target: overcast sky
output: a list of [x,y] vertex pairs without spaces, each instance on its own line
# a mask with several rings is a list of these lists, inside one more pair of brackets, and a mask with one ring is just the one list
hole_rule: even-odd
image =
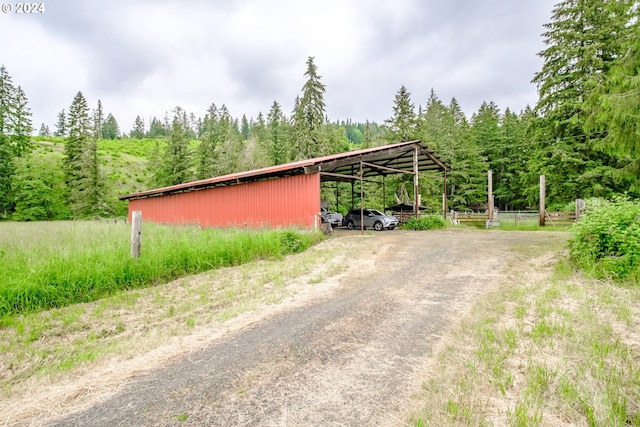
[[329,120],[382,121],[392,116],[393,98],[403,84],[411,93],[414,105],[424,105],[432,88],[446,104],[455,96],[468,117],[485,101],[494,101],[503,112],[507,107],[518,112],[537,101],[537,90],[530,81],[543,64],[537,54],[544,47],[541,35],[557,0],[338,0],[315,1],[291,0],[186,1],[174,0],[44,0],[44,14],[15,14],[17,2],[6,2],[14,10],[0,14],[0,63],[5,65],[16,86],[21,85],[28,98],[36,130],[44,122],[54,131],[58,111],[68,108],[77,92],[82,91],[93,109],[100,98],[106,113],[112,112],[124,132],[129,132],[137,114],[144,118],[147,127],[151,116],[161,117],[177,105],[202,117],[211,103],[226,104],[233,117],[255,118],[259,112],[266,114],[275,100],[289,116],[296,96],[302,92],[307,57],[313,56],[326,89],[325,98]]

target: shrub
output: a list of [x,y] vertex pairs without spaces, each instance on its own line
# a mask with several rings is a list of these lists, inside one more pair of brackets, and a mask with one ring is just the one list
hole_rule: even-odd
[[434,215],[424,216],[417,218],[411,218],[405,223],[402,226],[403,229],[420,230],[427,230],[439,228],[444,228],[445,224],[442,218],[438,216]]
[[621,197],[610,201],[605,201],[589,207],[579,222],[572,226],[572,237],[569,243],[570,256],[574,263],[581,268],[600,278],[609,277],[619,281],[631,281],[637,284],[640,274],[640,202]]

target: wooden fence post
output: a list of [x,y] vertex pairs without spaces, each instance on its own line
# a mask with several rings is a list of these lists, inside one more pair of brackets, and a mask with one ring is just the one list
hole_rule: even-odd
[[545,217],[546,211],[545,200],[546,190],[545,186],[546,184],[545,179],[545,175],[540,175],[540,191],[539,222],[539,226],[545,226]]
[[576,205],[575,212],[575,220],[576,222],[580,220],[581,215],[584,210],[586,205],[584,200],[582,199],[576,199],[575,204]]
[[141,240],[141,233],[142,215],[142,211],[132,211],[132,222],[131,245],[131,256],[135,258],[140,258]]

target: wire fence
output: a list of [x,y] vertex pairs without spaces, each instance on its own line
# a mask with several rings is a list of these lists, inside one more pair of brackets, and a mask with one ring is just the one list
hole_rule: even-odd
[[535,223],[539,222],[539,211],[535,210],[526,211],[524,210],[519,210],[517,211],[498,211],[497,214],[494,214],[494,221],[497,220],[501,223],[510,224],[517,226],[519,224],[528,224]]

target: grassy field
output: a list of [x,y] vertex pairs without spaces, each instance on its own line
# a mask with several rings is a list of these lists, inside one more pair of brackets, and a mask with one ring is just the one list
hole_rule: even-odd
[[477,303],[471,315],[460,322],[435,362],[432,376],[424,383],[422,393],[417,399],[422,407],[408,423],[415,426],[548,426],[565,425],[588,426],[640,426],[640,289],[620,287],[610,282],[591,279],[573,269],[565,256],[565,246],[553,248],[557,256],[542,253],[542,248],[512,247],[519,257],[512,264],[510,282],[500,284],[499,289]]
[[74,222],[0,223],[0,323],[7,324],[14,315],[95,300],[122,290],[145,287],[164,282],[186,275],[226,266],[238,265],[252,260],[277,257],[302,250],[319,240],[319,235],[288,230],[255,231],[251,230],[203,230],[197,227],[178,227],[143,224],[141,259],[130,258],[130,228],[127,224],[95,222]]

